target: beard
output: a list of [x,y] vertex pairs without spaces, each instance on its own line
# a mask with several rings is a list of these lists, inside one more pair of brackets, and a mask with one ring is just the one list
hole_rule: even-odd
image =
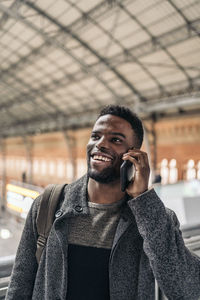
[[119,168],[115,168],[114,166],[110,166],[103,169],[102,171],[92,170],[89,159],[88,160],[88,173],[87,171],[88,177],[89,177],[100,183],[107,184],[111,183],[120,179],[120,173]]

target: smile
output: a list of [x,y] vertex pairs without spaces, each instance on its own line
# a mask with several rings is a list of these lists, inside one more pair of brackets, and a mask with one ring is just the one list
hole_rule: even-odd
[[95,155],[91,158],[93,158],[93,160],[95,160],[108,162],[112,161],[110,160],[112,159],[104,156],[99,155]]

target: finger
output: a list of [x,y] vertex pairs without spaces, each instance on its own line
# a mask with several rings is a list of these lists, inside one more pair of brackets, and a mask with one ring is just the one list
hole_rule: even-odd
[[145,163],[148,164],[149,164],[149,161],[147,153],[146,154],[144,157]]
[[[138,149],[130,149],[128,152],[130,155],[135,156],[139,158],[139,157],[143,157],[141,159],[145,161],[145,163],[148,163],[148,157],[147,153]],[[140,156],[141,155],[143,156]]]
[[126,153],[128,153],[134,156],[135,154],[135,156],[138,155],[147,155],[147,153],[143,151],[136,149],[131,149]]
[[128,152],[129,153],[125,153],[123,156],[123,158],[127,156],[129,157],[133,157],[139,162],[144,159],[142,159],[142,155],[139,151],[138,153],[134,152]]
[[146,153],[146,152],[136,148],[132,148],[134,149],[129,149],[128,152],[142,153]]
[[137,169],[138,169],[140,165],[137,159],[132,156],[128,154],[123,156],[123,160],[126,160],[124,161],[128,160],[134,164]]
[[123,159],[128,158],[125,160],[129,159],[131,161],[133,160],[130,158],[134,158],[135,160],[135,164],[139,167],[144,168],[148,166],[149,166],[147,154],[145,152],[141,152],[141,151],[137,153],[129,152],[125,154],[124,153]]

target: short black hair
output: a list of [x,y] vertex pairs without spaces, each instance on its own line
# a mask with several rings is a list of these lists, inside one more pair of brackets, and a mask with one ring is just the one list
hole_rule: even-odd
[[129,122],[136,135],[137,136],[139,145],[137,146],[141,147],[143,140],[144,132],[142,122],[138,115],[132,111],[127,107],[118,105],[107,105],[109,106],[105,106],[100,112],[97,118],[97,120],[102,116],[109,114],[122,118],[128,122]]

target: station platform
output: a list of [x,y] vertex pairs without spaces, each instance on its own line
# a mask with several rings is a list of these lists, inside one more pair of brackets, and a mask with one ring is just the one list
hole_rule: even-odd
[[0,257],[11,256],[16,254],[16,252],[21,236],[22,231],[24,226],[24,220],[19,219],[11,214],[7,212],[3,213],[1,213],[0,220]]

